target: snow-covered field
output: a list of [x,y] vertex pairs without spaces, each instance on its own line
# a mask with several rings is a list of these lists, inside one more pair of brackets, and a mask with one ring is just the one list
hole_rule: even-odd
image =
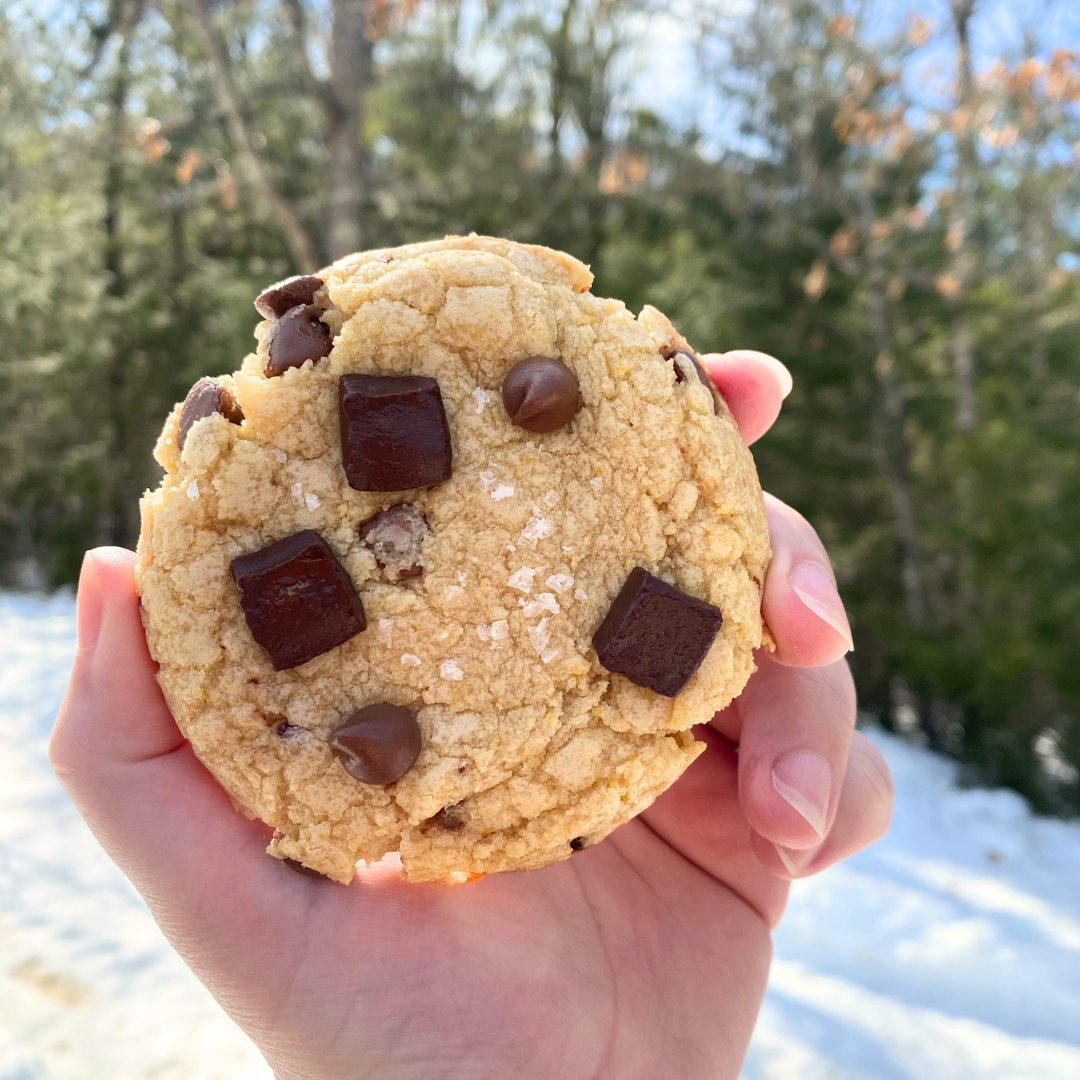
[[[883,735],[875,735],[897,779],[897,810],[891,835],[871,850],[797,887],[777,941],[769,995],[745,1067],[744,1080],[1080,1080],[1080,825],[1032,818],[1022,800],[1007,791],[956,790],[950,763]],[[0,594],[0,862],[3,892],[0,936],[0,1080],[271,1080],[270,1072],[258,1053],[169,949],[135,891],[102,853],[51,775],[45,753],[47,735],[64,689],[74,645],[73,604],[69,597],[35,598]]]

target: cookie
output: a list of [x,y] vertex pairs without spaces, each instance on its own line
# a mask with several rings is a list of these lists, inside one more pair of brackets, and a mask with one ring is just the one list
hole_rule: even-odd
[[242,811],[275,827],[271,855],[346,883],[357,865],[396,851],[410,881],[460,881],[477,874],[542,867],[595,843],[650,804],[702,751],[689,729],[732,701],[754,669],[753,650],[769,642],[759,607],[769,548],[763,501],[752,458],[697,357],[662,314],[648,307],[635,319],[620,302],[592,296],[588,269],[564,253],[472,235],[346,257],[320,273],[276,285],[259,297],[258,347],[233,375],[200,382],[167,420],[155,451],[166,476],[143,500],[138,583],[147,638],[166,700],[192,747]]

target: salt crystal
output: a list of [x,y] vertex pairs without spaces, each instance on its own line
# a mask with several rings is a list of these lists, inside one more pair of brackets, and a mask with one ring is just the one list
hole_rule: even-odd
[[559,650],[552,648],[548,648],[540,653],[540,657],[543,663],[546,665],[559,655]]
[[506,584],[510,587],[527,594],[531,592],[534,578],[537,572],[534,568],[528,566],[524,566],[509,577]]
[[278,462],[284,464],[288,461],[287,455],[284,451],[275,448],[273,451],[274,456]]
[[310,493],[305,493],[304,500],[306,505],[309,510],[314,510],[318,508],[320,504],[320,501],[317,495]]
[[559,502],[560,494],[553,490],[549,490],[543,497],[544,502],[549,508],[554,506]]
[[491,494],[492,499],[498,501],[511,497],[515,494],[515,490],[513,486],[504,484],[499,484]]
[[455,660],[450,659],[442,662],[439,669],[441,678],[452,681],[462,681],[464,677],[464,673],[458,664]]
[[492,637],[492,630],[489,624],[480,623],[476,625],[476,632],[481,641],[490,641]]
[[538,655],[541,655],[548,646],[550,638],[550,632],[547,626],[549,619],[544,617],[536,626],[527,628],[528,635]]
[[303,491],[301,482],[297,482],[292,485],[290,490],[293,497],[299,500],[303,500]]
[[479,472],[479,476],[482,489],[486,492],[496,480],[494,473],[488,470],[483,470]]
[[602,477],[595,477],[590,480],[590,484],[596,492],[600,492],[603,482]]
[[491,637],[493,641],[498,641],[506,639],[509,635],[509,628],[507,619],[495,620],[491,625]]
[[530,618],[537,617],[543,610],[556,615],[561,611],[558,602],[553,593],[541,593],[527,602],[524,598],[519,601],[519,605],[523,607],[526,617]]
[[486,404],[490,401],[491,395],[484,389],[478,387],[474,389],[473,394],[476,404],[476,410],[477,414],[482,413]]
[[540,517],[532,517],[529,521],[521,534],[522,538],[528,541],[537,541],[545,538],[551,535],[553,531],[553,526],[550,520]]
[[392,646],[393,620],[388,618],[381,618],[377,620],[376,640],[388,647]]
[[467,582],[467,575],[463,572],[459,572],[457,575],[457,580],[461,586],[465,586]]
[[192,500],[197,500],[199,497],[199,491],[197,481],[193,479],[188,487],[186,491],[187,497]]
[[566,574],[561,573],[550,576],[544,583],[556,593],[561,594],[565,592],[573,586],[574,582],[574,578]]
[[452,600],[464,593],[464,589],[462,587],[455,585],[447,586],[444,590],[444,598],[447,600]]
[[588,599],[588,596],[585,590],[581,588],[576,588],[574,594],[575,599],[583,601]]
[[401,656],[400,661],[403,666],[419,666],[421,663],[421,658],[412,654],[406,653]]
[[517,550],[515,545],[509,542],[506,546],[506,550],[511,552],[515,552]]

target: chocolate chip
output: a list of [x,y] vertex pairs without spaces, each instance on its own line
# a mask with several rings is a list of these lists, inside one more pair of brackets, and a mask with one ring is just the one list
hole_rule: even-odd
[[230,387],[218,379],[210,377],[202,377],[196,382],[186,396],[182,407],[178,425],[177,440],[178,449],[183,450],[189,431],[196,421],[217,413],[222,414],[229,422],[240,425],[244,418],[243,412]]
[[359,491],[399,491],[432,485],[449,478],[452,471],[452,448],[449,429],[438,384],[435,379],[415,376],[380,376],[353,374],[341,376],[339,386],[339,407],[343,467],[350,486]]
[[378,568],[387,570],[392,580],[417,577],[423,573],[421,562],[423,542],[429,531],[424,515],[418,507],[407,504],[399,504],[379,513],[361,525],[359,531],[360,543],[374,553]]
[[291,724],[286,720],[283,719],[274,725],[274,733],[281,739],[288,741],[298,738],[306,731],[303,727]]
[[293,668],[344,643],[366,628],[364,610],[350,578],[324,540],[314,530],[304,530],[278,541],[261,550],[232,560],[232,572],[240,593],[240,601],[250,632],[277,670]]
[[581,836],[571,839],[569,843],[572,850],[578,852],[584,849],[587,845],[586,838]]
[[535,433],[551,432],[569,423],[578,410],[580,401],[578,381],[573,372],[559,360],[545,356],[533,356],[517,362],[505,376],[502,387],[503,404],[513,424]]
[[444,807],[433,816],[432,823],[447,831],[457,831],[464,827],[469,817],[463,802]]
[[300,305],[312,305],[315,295],[324,284],[322,279],[314,275],[306,275],[287,278],[265,289],[257,298],[254,303],[257,310],[266,319],[281,318],[290,308]]
[[419,726],[412,712],[406,708],[386,703],[375,703],[360,709],[330,735],[328,742],[347,773],[365,784],[384,785],[394,782],[409,770],[419,756],[422,740]]
[[602,666],[612,672],[623,675],[636,684],[668,697],[676,697],[702,663],[721,627],[722,615],[719,609],[678,590],[639,567],[634,567],[592,640]]
[[296,860],[286,857],[280,860],[285,866],[294,871],[305,876],[320,878],[324,878],[327,876],[320,872],[311,868]]
[[[688,350],[669,347],[662,350],[663,359],[673,359],[677,354],[686,357],[694,367],[701,383],[709,393],[712,399],[714,411],[717,415],[722,415],[724,410],[722,398],[711,376],[695,354]],[[674,364],[676,381],[680,383],[686,381],[686,375],[676,360]]]
[[323,312],[313,305],[291,307],[271,328],[268,335],[268,357],[264,372],[267,377],[279,376],[287,369],[300,366],[307,360],[315,361],[329,354],[334,346],[329,329],[319,318]]

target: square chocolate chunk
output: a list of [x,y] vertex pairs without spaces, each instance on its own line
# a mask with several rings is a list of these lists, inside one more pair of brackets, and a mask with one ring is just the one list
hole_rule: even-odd
[[721,627],[722,615],[719,609],[678,590],[639,567],[634,567],[592,639],[602,666],[609,671],[623,675],[636,684],[668,697],[677,696],[703,661]]
[[435,379],[416,376],[379,376],[352,374],[340,376],[339,403],[343,468],[350,486],[360,491],[400,491],[432,485],[450,478],[452,469],[452,449],[449,429],[438,384]]
[[363,607],[349,576],[320,535],[313,530],[304,530],[278,541],[258,551],[235,558],[231,564],[247,624],[257,644],[264,650],[276,670],[294,668],[344,643],[367,627]]

